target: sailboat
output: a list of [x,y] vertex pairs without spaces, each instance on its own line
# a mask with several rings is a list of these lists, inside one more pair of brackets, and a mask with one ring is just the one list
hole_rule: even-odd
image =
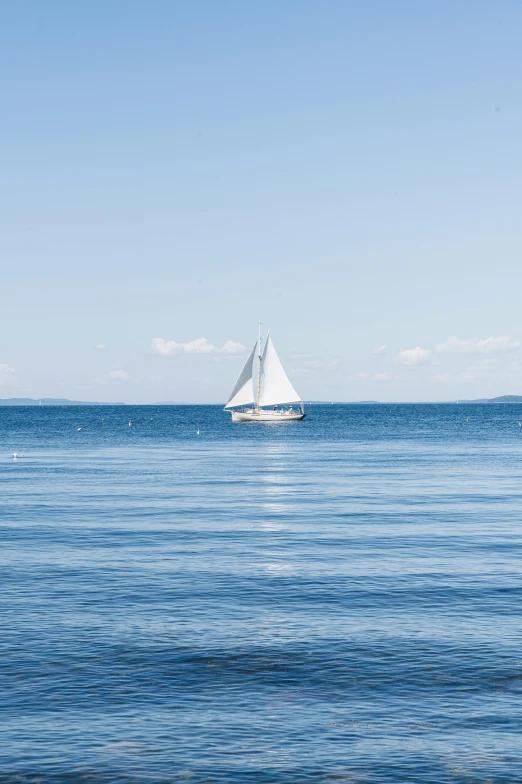
[[[263,348],[260,334],[233,388],[225,408],[231,411],[232,422],[261,421],[266,422],[302,420],[305,415],[302,401],[292,385],[280,361],[269,333],[268,332]],[[255,365],[257,365],[257,393],[255,396],[253,379]]]

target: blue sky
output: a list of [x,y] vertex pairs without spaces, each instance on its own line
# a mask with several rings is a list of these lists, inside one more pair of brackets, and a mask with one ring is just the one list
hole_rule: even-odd
[[423,3],[415,1],[285,0],[247,3],[236,0],[63,2],[22,0],[0,7],[1,172],[0,396],[55,396],[95,400],[220,402],[225,399],[244,358],[237,344],[251,348],[260,318],[270,328],[280,354],[303,398],[342,400],[439,400],[522,392],[521,307],[522,102],[522,5],[514,0]]

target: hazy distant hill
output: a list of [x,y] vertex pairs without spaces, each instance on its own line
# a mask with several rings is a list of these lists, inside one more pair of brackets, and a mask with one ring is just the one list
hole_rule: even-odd
[[459,404],[485,404],[490,402],[490,400],[488,399],[460,399],[456,401],[449,401],[451,402],[455,402]]
[[[22,398],[8,398],[6,399],[0,399],[0,406],[105,406],[123,406],[128,404],[120,402],[112,402],[108,403],[88,401],[77,401],[65,399],[45,398],[40,399]],[[504,404],[517,403],[522,404],[522,395],[506,395],[489,399],[466,399],[455,401],[447,401],[462,404]],[[344,405],[391,405],[391,403],[381,401],[367,400],[344,403]],[[305,401],[305,405],[343,405],[342,402],[333,403],[330,401],[321,401]],[[167,406],[176,405],[194,405],[194,404],[175,402],[167,402],[161,401],[149,405],[163,405]]]
[[123,403],[103,403],[88,401],[74,401],[66,399],[61,399],[45,398],[41,399],[19,398],[11,398],[7,399],[0,399],[0,406],[75,406],[89,406],[112,405],[126,405]]
[[493,398],[486,402],[493,403],[522,403],[522,396],[518,395],[504,395],[499,397]]
[[505,395],[489,399],[482,399],[460,400],[456,402],[464,404],[501,404],[518,403],[522,403],[522,396],[518,395]]

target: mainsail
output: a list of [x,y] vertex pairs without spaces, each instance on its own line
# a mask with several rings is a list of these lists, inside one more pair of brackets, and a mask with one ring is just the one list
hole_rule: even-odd
[[253,371],[253,363],[258,345],[256,341],[251,353],[245,363],[233,389],[225,408],[246,405],[254,403],[254,392],[252,379]]
[[260,390],[259,399],[257,402],[257,407],[270,406],[301,401],[301,399],[293,387],[278,357],[271,339],[268,334],[261,359],[260,376]]

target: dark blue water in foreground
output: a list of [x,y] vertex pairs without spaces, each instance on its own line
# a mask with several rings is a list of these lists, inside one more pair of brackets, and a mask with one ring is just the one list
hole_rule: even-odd
[[[78,782],[296,783],[522,782],[522,426],[522,405],[418,405],[414,406],[315,406],[304,423],[232,425],[219,407],[0,408],[1,613],[0,690],[1,727],[0,782]],[[25,452],[26,458],[13,461],[12,452]]]

